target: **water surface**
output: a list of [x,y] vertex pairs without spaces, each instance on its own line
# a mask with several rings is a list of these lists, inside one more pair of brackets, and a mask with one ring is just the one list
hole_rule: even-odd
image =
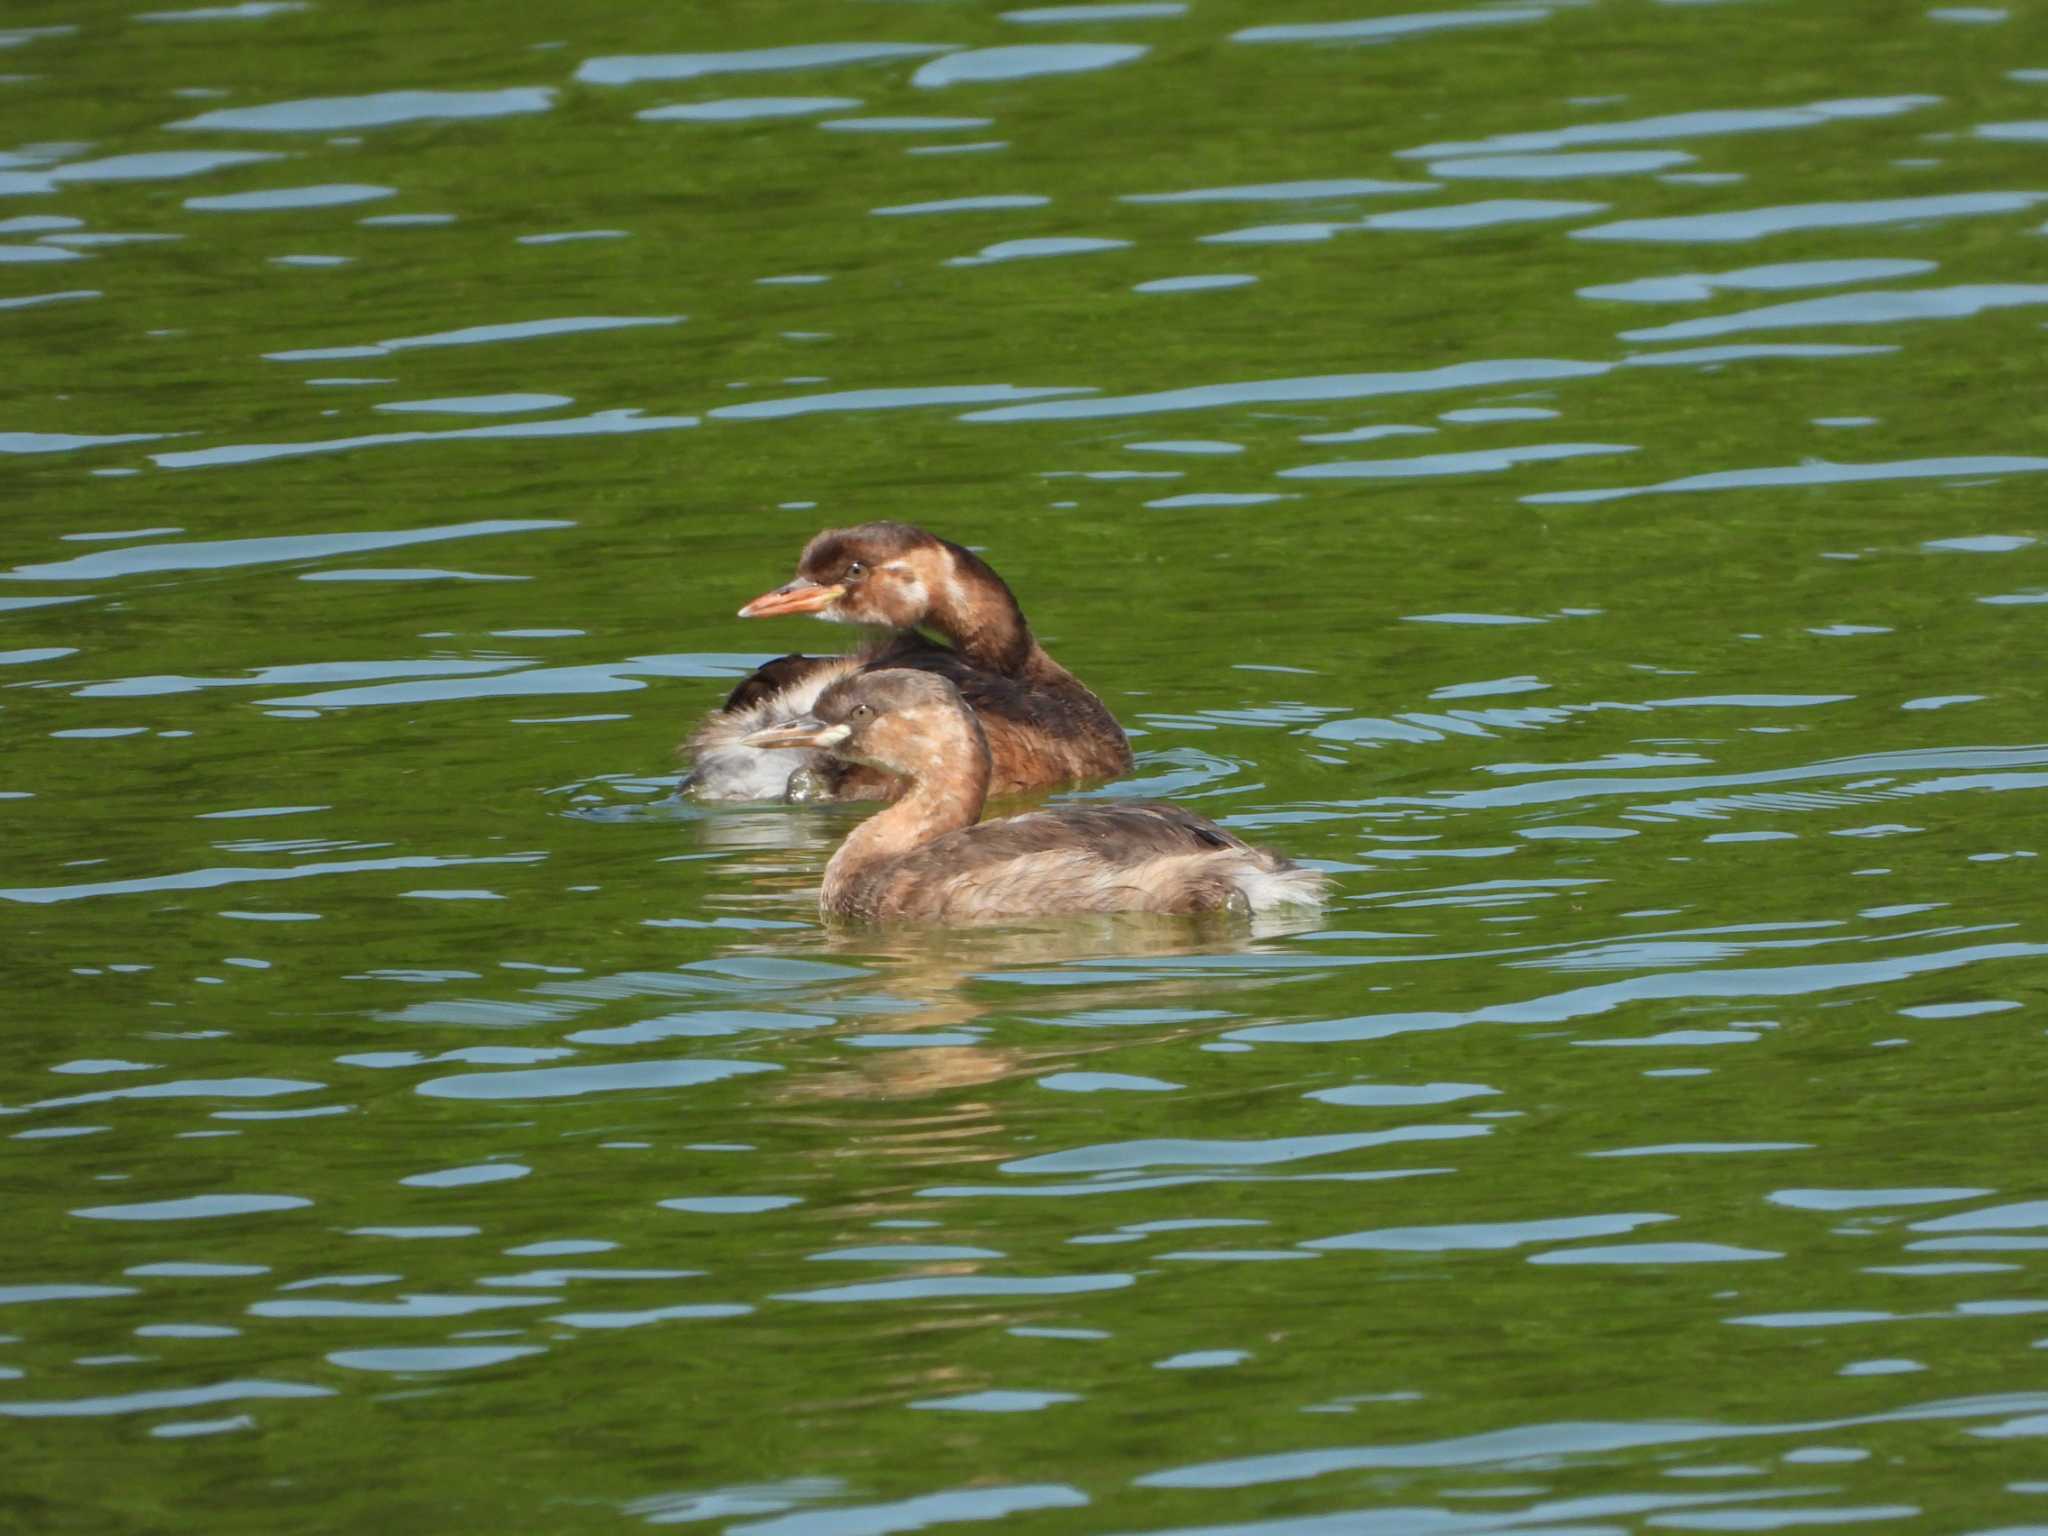
[[[0,1106],[17,1243],[0,1273],[0,1419],[9,1513],[24,1529],[701,1528],[837,1536],[997,1522],[1046,1531],[2035,1530],[2048,1523],[2043,1045],[2043,377],[2048,31],[2030,9],[1811,0],[1398,8],[1310,4],[589,7],[539,20],[463,1],[405,13],[333,1],[140,12],[33,4],[0,30],[0,318],[17,374],[0,446],[13,517],[0,579],[0,967],[12,1022]],[[672,745],[754,663],[835,633],[731,618],[821,525],[913,519],[987,553],[1052,646],[1132,727],[1139,772],[1087,795],[1171,797],[1334,874],[1324,915],[1259,926],[1092,919],[943,934],[821,930],[817,874],[857,812],[678,803]]]

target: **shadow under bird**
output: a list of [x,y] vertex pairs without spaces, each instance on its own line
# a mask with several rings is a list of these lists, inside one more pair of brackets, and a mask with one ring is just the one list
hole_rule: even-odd
[[859,652],[845,656],[788,655],[767,663],[741,682],[685,743],[693,765],[681,788],[702,800],[828,800],[895,799],[905,788],[900,773],[815,752],[803,758],[763,749],[749,738],[770,725],[805,717],[826,689],[844,678],[883,668],[915,669],[949,680],[979,719],[992,763],[989,793],[999,796],[1128,773],[1134,762],[1126,736],[1106,705],[1039,645],[1006,582],[975,553],[907,523],[876,522],[818,533],[801,553],[796,578],[741,607],[743,619],[808,614],[832,622],[877,626],[889,631]]
[[1175,805],[1062,806],[979,823],[991,779],[991,752],[983,725],[953,682],[936,673],[894,668],[858,672],[823,688],[810,715],[761,727],[744,739],[752,749],[819,751],[908,780],[907,791],[852,832],[827,864],[819,905],[826,916],[861,921],[962,921],[1047,914],[1120,912],[1262,912],[1285,906],[1314,906],[1325,898],[1325,878]]

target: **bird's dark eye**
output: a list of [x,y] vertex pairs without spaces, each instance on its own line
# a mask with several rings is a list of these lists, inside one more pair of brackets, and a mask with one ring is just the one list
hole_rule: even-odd
[[866,572],[866,568],[863,562],[853,561],[847,567],[844,574],[844,579],[851,580],[861,578]]

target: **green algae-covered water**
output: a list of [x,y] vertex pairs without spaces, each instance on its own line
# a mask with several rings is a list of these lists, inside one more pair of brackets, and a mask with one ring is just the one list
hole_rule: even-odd
[[[1873,0],[1594,0],[1403,11],[1376,0],[1026,6],[831,0],[685,6],[281,3],[157,11],[25,0],[0,20],[0,485],[0,1013],[0,1527],[27,1532],[588,1531],[672,1525],[755,1536],[856,1536],[1001,1523],[1018,1531],[1360,1533],[2048,1530],[2047,727],[2047,12]],[[844,632],[730,615],[788,572],[817,527],[906,518],[983,551],[1047,641],[1130,725],[1139,772],[1084,794],[1174,799],[1334,875],[1324,914],[1266,925],[1092,919],[951,932],[822,930],[815,883],[858,808],[703,808],[675,799],[674,742],[755,662]]]

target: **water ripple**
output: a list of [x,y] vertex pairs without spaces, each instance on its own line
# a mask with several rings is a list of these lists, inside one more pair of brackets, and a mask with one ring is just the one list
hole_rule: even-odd
[[580,1096],[595,1093],[646,1090],[706,1084],[741,1075],[782,1070],[771,1063],[693,1059],[623,1063],[581,1067],[557,1067],[465,1075],[434,1079],[418,1084],[416,1091],[426,1097],[471,1100],[529,1100]]
[[1939,105],[1943,98],[1929,95],[1898,96],[1821,101],[1792,107],[1691,111],[1616,122],[1577,125],[1561,129],[1505,133],[1475,141],[1434,143],[1395,152],[1400,159],[1432,159],[1457,155],[1556,151],[1594,144],[1652,141],[1797,128],[1894,116]]
[[[1012,1160],[1001,1165],[1004,1173],[1019,1174],[1127,1173],[1162,1167],[1258,1167],[1407,1142],[1463,1139],[1487,1135],[1489,1127],[1466,1125],[1425,1125],[1402,1127],[1387,1131],[1236,1141],[1173,1138],[1103,1144]],[[1237,1031],[1238,1036],[1253,1036],[1257,1031]]]
[[1474,156],[1437,161],[1429,165],[1430,174],[1448,179],[1490,179],[1542,181],[1651,173],[1694,162],[1694,156],[1681,150],[1638,150],[1634,151],[1578,151],[1541,154]]
[[1505,1251],[1536,1243],[1564,1241],[1630,1232],[1639,1227],[1677,1219],[1668,1213],[1651,1212],[1413,1227],[1382,1228],[1305,1241],[1302,1246],[1313,1249],[1406,1252]]
[[376,356],[412,349],[487,344],[629,328],[675,325],[686,319],[681,315],[625,316],[600,315],[564,317],[474,325],[446,331],[386,339],[356,347],[303,349],[264,354],[272,361],[311,361]]
[[1105,1274],[1038,1278],[983,1276],[940,1276],[918,1277],[776,1294],[775,1300],[811,1302],[854,1302],[957,1299],[996,1297],[1070,1296],[1127,1288],[1134,1283],[1133,1275]]
[[1819,325],[1870,325],[1914,320],[1963,318],[2001,308],[2048,304],[2048,284],[1973,284],[1938,289],[1861,291],[1621,332],[1622,339],[1632,341],[1676,341],[1745,331]]
[[1130,62],[1150,51],[1144,44],[1048,44],[1003,46],[953,53],[922,65],[913,76],[913,85],[926,88],[1008,81],[1045,76],[1097,71]]
[[1798,261],[1755,266],[1718,273],[1691,273],[1578,288],[1578,296],[1589,299],[1647,303],[1706,302],[1722,291],[1768,291],[1827,286],[1923,274],[1935,270],[1938,264],[1927,260],[1878,258]]
[[47,581],[95,581],[124,576],[176,571],[217,570],[257,564],[317,559],[452,539],[559,529],[574,526],[568,519],[493,519],[401,531],[286,535],[222,540],[133,545],[74,558],[68,561],[18,566],[0,575],[7,579]]
[[1440,31],[1548,20],[1553,13],[1550,7],[1508,6],[1490,10],[1444,11],[1416,14],[1382,16],[1369,19],[1341,22],[1254,26],[1232,33],[1232,40],[1245,43],[1312,42],[1378,43]]
[[1379,478],[1385,479],[1504,472],[1525,463],[1546,462],[1588,456],[1620,455],[1639,451],[1635,445],[1600,443],[1557,443],[1524,445],[1392,459],[1334,461],[1278,470],[1279,478],[1300,479]]
[[2007,455],[1980,455],[1869,463],[1841,463],[1819,460],[1792,465],[1702,473],[1650,485],[1593,490],[1534,493],[1521,497],[1525,503],[1538,505],[1606,501],[1641,495],[1936,478],[1955,478],[2048,472],[2048,458]]
[[642,121],[747,122],[769,119],[806,116],[822,112],[855,109],[863,104],[859,99],[842,97],[783,97],[728,98],[645,109],[634,115]]
[[130,153],[60,164],[48,171],[49,180],[56,183],[90,183],[167,180],[202,174],[219,169],[286,158],[278,151],[154,151]]
[[2023,212],[2038,205],[2048,193],[2004,191],[1934,195],[1918,197],[1788,205],[1707,214],[1621,220],[1571,231],[1573,239],[1682,243],[1732,243],[1809,230],[1867,228],[1920,223],[1932,220]]
[[901,43],[829,43],[724,52],[613,56],[587,59],[575,70],[575,79],[585,84],[618,86],[648,81],[677,81],[724,74],[824,68],[851,64],[924,57],[949,51],[956,45]]
[[1190,8],[1183,0],[1099,0],[1099,3],[1069,4],[1027,8],[1000,12],[1001,20],[1019,24],[1067,24],[1181,18]]
[[1858,1426],[1987,1417],[2048,1409],[2048,1396],[2036,1393],[2011,1394],[1913,1404],[1885,1412],[1816,1421],[1769,1424],[1568,1421],[1530,1425],[1443,1440],[1293,1452],[1203,1463],[1138,1477],[1136,1484],[1149,1487],[1223,1489],[1302,1481],[1338,1471],[1453,1468],[1526,1463],[1534,1458],[1572,1458],[1609,1455],[1621,1450],[1737,1438],[1801,1436]]
[[183,207],[195,211],[248,212],[276,212],[353,205],[380,200],[396,195],[396,189],[382,185],[351,183],[325,183],[306,186],[257,190],[248,192],[192,197],[184,200]]
[[1361,178],[1290,181],[1192,189],[1177,192],[1121,195],[1121,201],[1134,204],[1197,204],[1217,202],[1302,202],[1329,199],[1405,194],[1437,190],[1436,182],[1403,182]]
[[1784,966],[1657,972],[1463,1012],[1402,1013],[1310,1022],[1253,1026],[1231,1031],[1227,1038],[1251,1042],[1317,1044],[1384,1039],[1396,1034],[1455,1028],[1475,1023],[1554,1024],[1599,1017],[1637,1003],[1680,1000],[1806,997],[1845,989],[1873,987],[1999,960],[2036,958],[2048,954],[2048,944],[2009,942],[1906,955],[1888,955],[1855,961]]
[[1554,359],[1508,359],[1447,365],[1410,371],[1326,375],[1201,385],[1130,395],[1007,406],[966,413],[960,419],[972,422],[1078,420],[1235,406],[1328,401],[1594,377],[1612,370],[1611,364]]
[[333,1388],[305,1384],[254,1379],[236,1379],[210,1385],[153,1390],[106,1396],[40,1401],[0,1400],[0,1416],[23,1418],[102,1417],[200,1407],[222,1402],[319,1398],[336,1396]]
[[240,1217],[307,1208],[315,1202],[304,1197],[280,1195],[235,1194],[231,1195],[202,1195],[147,1202],[78,1208],[69,1213],[78,1218],[119,1221],[172,1222]]
[[354,97],[311,98],[251,107],[218,109],[167,124],[168,128],[181,130],[316,133],[347,132],[413,122],[464,120],[546,112],[553,106],[554,90],[540,87],[515,87],[496,90],[462,91],[401,90]]
[[279,868],[251,867],[214,867],[155,876],[54,886],[0,889],[0,900],[42,905],[113,895],[148,894],[179,890],[201,890],[242,883],[260,883],[324,877],[332,874],[447,868],[486,864],[529,863],[546,857],[538,852],[500,855],[460,856],[401,856],[378,859],[325,861]]
[[1020,386],[1001,384],[923,386],[854,390],[753,401],[710,409],[706,414],[713,419],[732,420],[778,419],[820,413],[902,409],[1025,400],[1093,392],[1085,386]]
[[[1034,1510],[1085,1507],[1091,1502],[1083,1492],[1064,1484],[978,1486],[956,1491],[929,1493],[897,1501],[861,1505],[839,1504],[827,1510],[791,1514],[726,1526],[727,1536],[891,1536],[936,1525],[995,1520]],[[758,1512],[765,1506],[757,1490],[686,1502],[679,1511],[636,1508],[633,1512],[652,1516],[658,1524],[674,1519],[703,1519]],[[802,1487],[802,1496],[815,1498],[838,1491],[836,1487],[813,1480]],[[767,1509],[784,1509],[795,1498],[766,1502]]]
[[378,433],[307,441],[225,445],[213,448],[155,453],[149,456],[163,469],[183,469],[255,463],[349,451],[361,448],[433,442],[516,439],[520,440],[633,434],[691,428],[701,424],[696,416],[645,416],[637,409],[612,409],[579,417],[502,423],[475,427]]

